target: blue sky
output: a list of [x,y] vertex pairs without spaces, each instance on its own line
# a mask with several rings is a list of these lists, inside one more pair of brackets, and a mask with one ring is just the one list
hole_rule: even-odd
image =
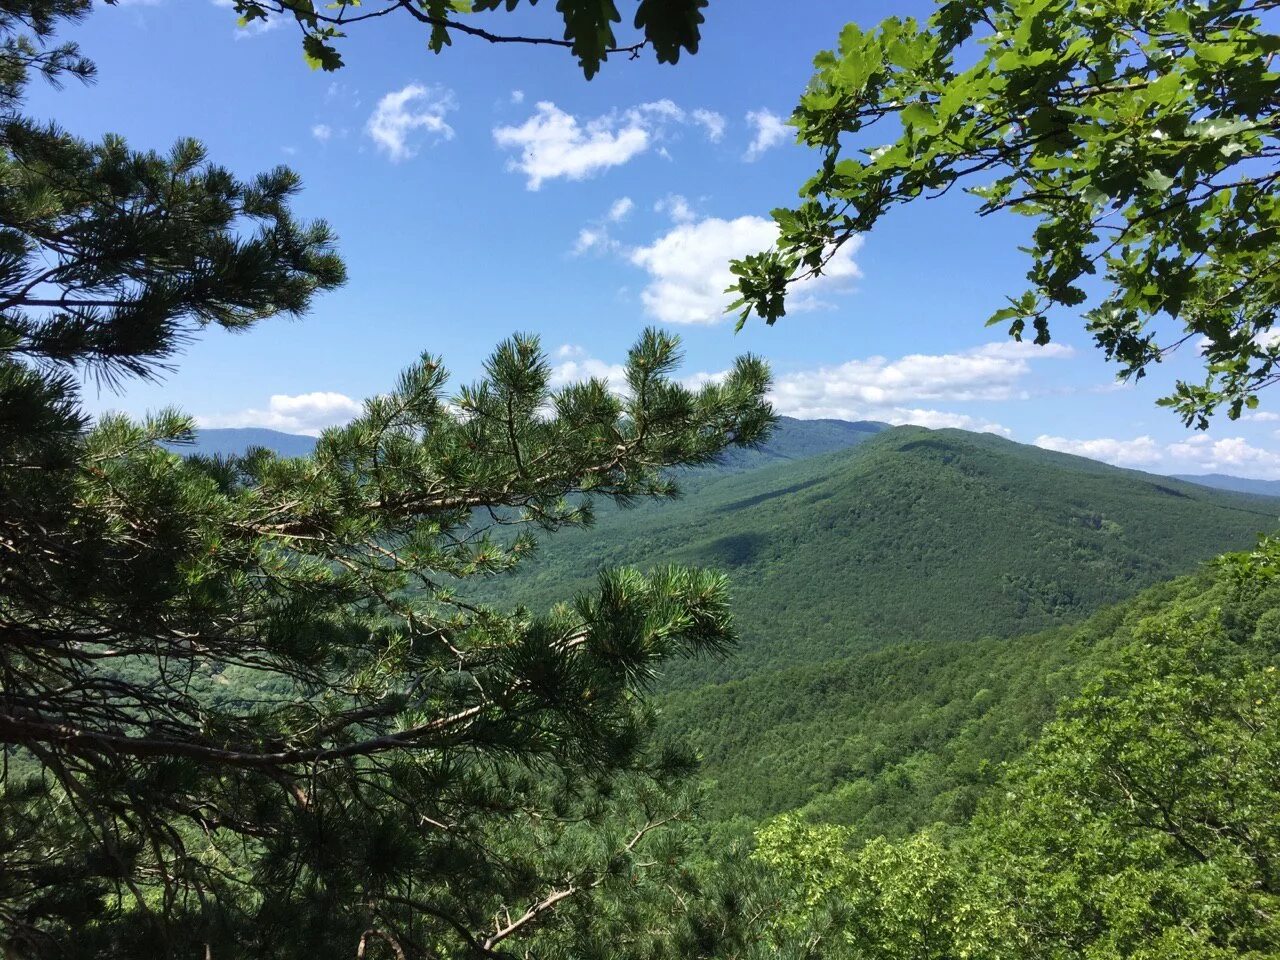
[[[90,407],[138,412],[174,403],[212,426],[256,425],[310,433],[353,414],[361,398],[387,389],[400,369],[425,350],[442,356],[460,380],[473,379],[492,345],[516,330],[540,333],[563,378],[610,373],[643,326],[659,323],[684,337],[688,375],[714,374],[745,350],[768,357],[778,382],[774,403],[782,413],[976,428],[1153,471],[1280,476],[1280,415],[1267,410],[1196,436],[1154,403],[1188,358],[1176,359],[1149,381],[1123,388],[1070,314],[1058,318],[1052,348],[1016,347],[982,324],[1006,293],[1020,292],[1026,265],[1017,249],[1030,223],[1015,216],[978,219],[971,199],[955,194],[891,216],[842,260],[837,275],[803,293],[799,309],[771,330],[757,323],[736,335],[721,311],[728,259],[769,243],[768,210],[789,202],[817,160],[781,125],[809,76],[811,59],[854,13],[867,25],[891,14],[928,13],[924,4],[756,0],[715,0],[708,9],[702,51],[673,68],[646,60],[609,62],[589,84],[562,50],[490,46],[460,36],[441,57],[427,52],[425,34],[397,16],[357,29],[341,47],[348,66],[333,75],[309,70],[303,62],[295,26],[243,31],[220,0],[132,0],[118,7],[101,7],[72,35],[98,63],[101,79],[90,88],[33,89],[28,107],[87,137],[120,132],[136,147],[163,148],[180,136],[198,136],[216,161],[245,176],[284,162],[301,173],[305,186],[297,210],[335,226],[351,275],[347,287],[322,298],[303,322],[270,321],[245,334],[208,333],[185,351],[177,371],[158,385],[130,384],[122,394],[89,392]],[[552,9],[498,18],[495,28],[546,32]]]

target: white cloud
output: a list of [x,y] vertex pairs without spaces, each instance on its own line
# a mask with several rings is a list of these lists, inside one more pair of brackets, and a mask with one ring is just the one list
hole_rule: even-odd
[[666,213],[675,223],[685,223],[696,219],[696,215],[685,197],[677,194],[669,194],[664,198],[658,201],[654,207],[655,212]]
[[1267,422],[1275,422],[1280,421],[1280,413],[1269,411],[1247,411],[1242,415],[1241,419],[1246,421]]
[[[1029,340],[1014,341],[1012,338],[988,343],[969,352],[976,356],[1004,359],[1050,359],[1069,358],[1075,356],[1075,349],[1068,345],[1056,343],[1038,345]],[[1108,384],[1107,389],[1113,388]]]
[[579,382],[594,378],[606,381],[612,391],[620,393],[626,390],[626,367],[620,364],[611,364],[592,357],[580,346],[565,344],[557,349],[556,356],[561,362],[553,367],[549,385],[555,390],[571,383]]
[[[912,424],[934,429],[953,428],[1012,436],[1012,431],[999,423],[961,413],[924,408],[875,405],[841,405],[823,404],[808,406],[797,404],[788,391],[774,390],[768,398],[780,414],[801,419],[873,420],[897,425]],[[560,363],[555,366],[551,382],[554,387],[593,377],[605,379],[616,393],[626,394],[625,367],[617,364],[612,365],[590,356],[583,348],[573,345],[563,345],[555,354]],[[698,389],[708,383],[719,383],[729,371],[701,371],[681,378],[681,383],[690,389]]]
[[[1023,395],[1019,382],[1032,376],[1031,360],[1072,357],[1070,348],[1015,347],[1012,351],[997,342],[950,354],[905,356],[892,361],[877,356],[836,366],[789,373],[778,378],[768,398],[779,414],[804,419],[874,420],[894,424],[914,424],[934,429],[953,428],[1012,436],[1011,429],[987,417],[916,404],[921,400],[952,402],[1016,399]],[[617,390],[624,368],[591,357],[580,347],[565,344],[556,351],[555,385],[590,376],[606,377]],[[727,371],[693,373],[681,381],[691,389],[723,379]]]
[[746,161],[753,161],[766,151],[783,142],[791,132],[782,118],[766,109],[761,110],[748,112],[746,116],[747,122],[754,130],[753,138],[744,156]]
[[[633,264],[647,271],[651,279],[640,296],[647,312],[663,322],[714,324],[725,319],[724,308],[733,300],[724,291],[735,281],[729,266],[730,260],[771,247],[777,239],[777,228],[773,221],[754,216],[745,216],[730,220],[715,218],[682,222],[648,246],[636,248],[629,254]],[[793,310],[812,309],[817,303],[813,294],[839,286],[860,275],[852,257],[860,245],[860,237],[845,244],[827,266],[823,277],[795,284],[790,305]],[[673,208],[682,216],[688,205]]]
[[892,360],[879,356],[852,360],[839,365],[786,374],[778,378],[771,400],[781,413],[802,418],[873,419],[935,427],[948,426],[1009,434],[1002,426],[964,414],[910,406],[920,401],[949,402],[1004,401],[1025,397],[1024,382],[1032,372],[1030,360],[1070,357],[1070,350],[1041,348],[1042,353],[1011,357],[1000,344],[990,344],[962,352],[936,355],[914,354]]
[[333,135],[333,130],[328,124],[319,123],[312,126],[311,131],[312,136],[318,141],[325,142],[331,139]]
[[878,420],[896,425],[909,424],[935,429],[951,428],[983,433],[992,433],[1011,438],[1012,430],[998,423],[956,412],[917,408],[911,409],[896,408],[883,412],[873,410],[863,419]]
[[1213,438],[1205,434],[1196,434],[1183,441],[1163,444],[1146,435],[1127,439],[1110,438],[1076,439],[1043,435],[1034,440],[1037,446],[1088,457],[1121,466],[1158,469],[1163,472],[1190,473],[1221,472],[1255,477],[1280,478],[1280,454],[1254,445],[1241,437]]
[[545,180],[563,177],[573,180],[581,180],[607,168],[624,164],[649,147],[649,133],[644,124],[635,119],[622,122],[611,116],[598,118],[583,125],[573,116],[561,110],[553,102],[537,103],[535,114],[519,126],[498,127],[493,132],[496,143],[502,148],[521,150],[520,158],[509,161],[508,168],[526,174],[528,190],[538,190]]
[[620,222],[626,218],[634,208],[634,202],[630,197],[624,196],[615,201],[611,206],[607,216],[608,220],[615,223]]
[[198,426],[209,428],[230,427],[262,427],[292,433],[316,436],[326,427],[346,423],[361,413],[362,406],[359,402],[341,393],[328,391],[319,391],[296,395],[272,395],[265,410],[252,408],[228,414],[219,414],[197,417]]
[[716,144],[722,140],[726,127],[726,119],[719,113],[705,109],[695,109],[691,115],[693,121],[703,127],[708,140]]
[[1280,476],[1280,455],[1252,445],[1243,438],[1237,437],[1215,439],[1203,434],[1197,434],[1184,441],[1172,444],[1168,448],[1168,455],[1174,463],[1194,464],[1197,469],[1213,472],[1242,473],[1253,476],[1264,475],[1270,477]]
[[619,223],[627,218],[635,206],[634,201],[629,197],[624,196],[613,202],[603,218],[592,222],[580,229],[571,252],[576,257],[592,251],[599,253],[617,251],[621,245],[610,235],[610,225]]
[[511,91],[510,100],[511,104],[522,104],[525,98],[525,94],[523,90],[519,89],[515,89]]
[[592,251],[603,252],[616,249],[618,244],[603,227],[583,227],[579,232],[572,250],[573,255],[582,255]]
[[382,96],[367,124],[366,132],[394,163],[413,157],[417,149],[409,143],[410,134],[416,130],[421,130],[445,140],[452,139],[455,130],[445,121],[446,114],[457,107],[452,91],[442,87],[429,87],[414,83]]
[[[550,101],[537,102],[534,114],[521,124],[496,127],[492,133],[499,148],[519,153],[508,162],[508,169],[525,174],[528,189],[537,191],[545,181],[561,178],[578,181],[626,163],[653,147],[673,126],[696,123],[712,134],[716,115],[709,111],[699,110],[689,113],[668,98],[590,119],[581,120]],[[658,146],[657,152],[666,156],[664,147]]]
[[1165,457],[1163,449],[1152,437],[1145,435],[1125,440],[1112,438],[1076,439],[1047,435],[1041,435],[1035,439],[1034,444],[1043,448],[1081,456],[1121,466],[1132,467],[1153,466],[1159,464]]

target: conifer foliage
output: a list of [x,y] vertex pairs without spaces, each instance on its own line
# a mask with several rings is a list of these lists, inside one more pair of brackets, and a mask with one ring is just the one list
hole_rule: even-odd
[[193,421],[175,411],[89,422],[76,388],[86,374],[110,383],[161,372],[186,337],[211,324],[231,328],[305,310],[313,295],[344,280],[328,227],[294,220],[288,204],[299,183],[287,169],[243,181],[208,162],[198,143],[181,142],[167,155],[134,152],[114,137],[93,145],[20,116],[21,91],[30,73],[89,78],[93,68],[73,45],[55,45],[53,27],[86,14],[90,0],[2,0],[0,10],[3,116],[0,139],[0,939],[8,956],[495,956],[537,931],[546,948],[589,954],[586,903],[599,894],[631,890],[675,861],[660,828],[681,817],[687,756],[654,743],[642,691],[666,658],[723,651],[734,639],[723,578],[693,569],[602,572],[597,588],[543,614],[469,603],[466,579],[506,571],[536,546],[532,533],[590,522],[592,500],[673,494],[667,467],[706,463],[731,444],[754,444],[772,425],[766,366],[745,356],[722,381],[691,391],[673,378],[680,357],[675,339],[648,331],[630,352],[622,397],[597,380],[552,391],[549,365],[536,339],[519,335],[496,348],[480,381],[450,394],[441,361],[425,355],[350,425],[325,431],[312,458],[281,459],[262,449],[234,459],[182,458],[165,445],[190,437]]

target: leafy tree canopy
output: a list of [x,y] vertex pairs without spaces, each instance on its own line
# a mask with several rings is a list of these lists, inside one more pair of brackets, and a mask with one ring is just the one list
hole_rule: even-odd
[[1280,876],[1275,868],[1280,851],[1279,745],[1274,734],[1280,707],[1280,641],[1275,542],[1266,540],[1255,555],[1234,555],[1221,564],[1214,584],[1151,610],[1122,648],[1103,651],[1106,665],[1060,713],[1035,746],[1011,766],[967,828],[948,832],[935,827],[898,842],[876,840],[853,850],[847,828],[809,823],[790,815],[761,829],[755,857],[790,888],[772,922],[781,931],[805,930],[835,945],[829,955],[856,958],[928,957],[1057,958],[1183,958],[1272,957],[1280,947]]
[[[648,47],[653,50],[659,63],[677,63],[682,52],[697,53],[707,0],[635,0],[632,26],[636,34],[619,39],[614,29],[623,19],[616,0],[558,0],[555,7],[562,35],[518,35],[490,29],[477,14],[518,9],[521,0],[378,0],[367,4],[359,0],[341,0],[323,5],[311,0],[236,0],[234,6],[244,24],[273,15],[292,16],[302,31],[304,55],[313,67],[332,71],[344,65],[337,44],[352,26],[390,16],[407,19],[425,30],[428,48],[436,54],[452,44],[455,33],[496,44],[520,44],[559,47],[572,52],[588,80],[595,75],[610,54],[624,54],[635,59]],[[539,0],[527,0],[528,7],[536,6]]]
[[926,23],[892,17],[871,30],[848,24],[836,49],[817,55],[815,74],[791,118],[801,142],[822,151],[822,165],[801,190],[799,207],[773,211],[781,234],[776,248],[734,262],[740,327],[753,313],[771,324],[784,315],[789,284],[821,273],[835,249],[897,207],[961,187],[978,198],[981,215],[1009,210],[1034,219],[1027,290],[1013,295],[987,321],[1046,344],[1055,308],[1085,308],[1086,327],[1125,378],[1142,376],[1181,345],[1202,353],[1204,382],[1179,382],[1163,403],[1202,429],[1220,406],[1233,418],[1258,403],[1258,391],[1280,380],[1280,339],[1273,330],[1280,298],[1277,104],[1280,82],[1273,58],[1280,44],[1268,21],[1272,0],[1147,0],[1098,4],[1074,0],[944,0]]

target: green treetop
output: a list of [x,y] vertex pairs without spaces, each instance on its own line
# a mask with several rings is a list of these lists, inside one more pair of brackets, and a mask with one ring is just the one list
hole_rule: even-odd
[[815,74],[791,118],[801,142],[822,151],[822,164],[802,189],[799,207],[773,211],[781,233],[776,248],[735,262],[740,325],[754,313],[771,324],[784,315],[789,284],[821,273],[835,250],[895,208],[962,188],[977,197],[982,216],[1009,209],[1034,220],[1027,288],[994,311],[988,323],[1008,325],[1011,335],[1048,342],[1055,308],[1084,308],[1087,328],[1124,377],[1139,377],[1183,344],[1203,356],[1204,382],[1179,382],[1163,403],[1202,428],[1220,406],[1233,418],[1258,402],[1257,391],[1280,380],[1280,338],[1273,334],[1280,294],[1280,203],[1277,198],[1279,76],[1273,60],[1280,41],[1268,21],[1272,0],[1147,0],[1118,4],[1063,0],[945,0],[926,23],[890,18],[871,30],[848,24],[836,49],[817,55]]

